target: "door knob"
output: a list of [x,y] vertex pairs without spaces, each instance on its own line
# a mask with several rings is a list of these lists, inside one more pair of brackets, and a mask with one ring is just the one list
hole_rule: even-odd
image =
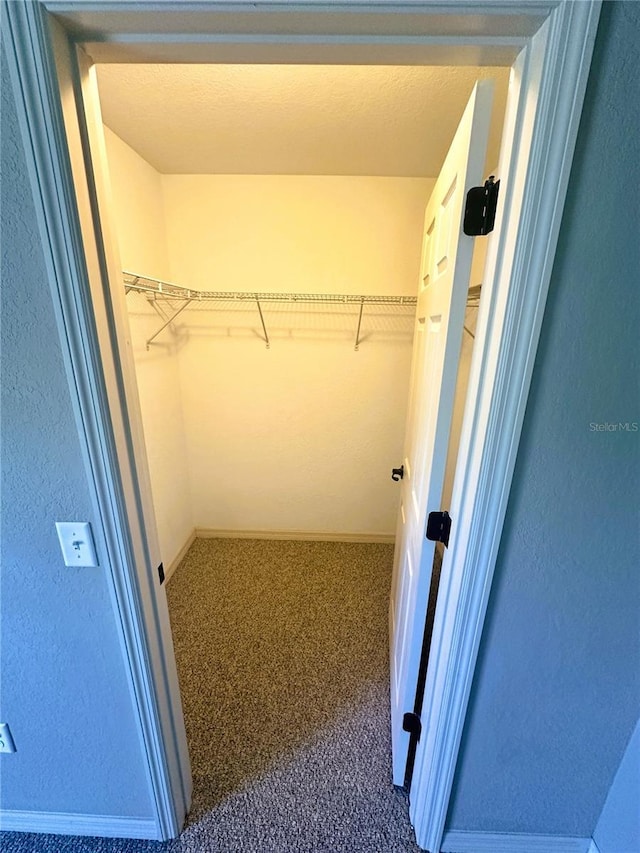
[[404,466],[401,464],[400,468],[396,468],[392,469],[392,480],[396,481],[402,480],[404,475]]

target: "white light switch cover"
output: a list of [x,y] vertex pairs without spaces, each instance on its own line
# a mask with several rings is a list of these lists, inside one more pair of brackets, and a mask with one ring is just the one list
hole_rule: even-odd
[[64,560],[66,566],[93,567],[98,567],[98,562],[89,522],[56,522],[56,527]]

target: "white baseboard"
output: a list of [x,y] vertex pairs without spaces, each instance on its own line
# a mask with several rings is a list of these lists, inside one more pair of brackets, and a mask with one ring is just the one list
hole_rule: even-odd
[[393,544],[395,540],[395,534],[363,533],[339,533],[323,531],[283,530],[278,531],[268,530],[231,530],[208,528],[196,528],[195,534],[196,538],[225,538],[304,541],[321,541],[372,544]]
[[174,573],[177,567],[184,558],[187,552],[195,540],[196,538],[196,529],[192,530],[184,544],[172,561],[165,567],[165,584],[169,581],[171,577]]
[[0,829],[4,831],[30,832],[52,834],[157,840],[158,836],[156,823],[153,819],[60,813],[4,810],[0,812]]
[[452,830],[445,833],[441,848],[442,853],[591,853],[592,838],[546,835],[478,832]]

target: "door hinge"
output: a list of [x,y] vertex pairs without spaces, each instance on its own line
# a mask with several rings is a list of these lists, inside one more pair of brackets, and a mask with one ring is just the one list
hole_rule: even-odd
[[159,580],[161,586],[165,580],[165,576],[164,569],[162,561],[159,565],[157,570],[158,572]]
[[426,537],[429,541],[441,542],[448,548],[452,520],[447,511],[433,512],[429,513],[427,522]]
[[393,481],[398,481],[403,479],[404,473],[404,465],[401,465],[400,468],[396,468],[392,469],[392,473],[391,477]]
[[419,741],[421,734],[421,722],[420,718],[416,713],[408,712],[403,715],[403,721],[402,726],[403,730],[416,737],[416,741]]
[[493,230],[495,221],[500,182],[495,180],[492,174],[482,187],[473,187],[468,191],[466,199],[463,228],[464,234],[471,236],[485,236]]

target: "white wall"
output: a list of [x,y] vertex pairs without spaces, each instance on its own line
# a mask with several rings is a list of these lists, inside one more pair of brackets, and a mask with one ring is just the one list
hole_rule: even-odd
[[416,294],[424,211],[434,180],[422,178],[244,175],[162,175],[171,270],[176,282],[201,290],[239,290]]
[[[261,341],[257,310],[218,313],[187,309],[182,330],[189,340],[179,353],[195,527],[229,530],[289,530],[334,533],[394,533],[398,493],[389,471],[401,461],[411,352],[412,321],[394,316],[365,313],[362,332],[368,336],[356,353],[353,346],[358,315],[337,313],[335,309],[270,310],[265,306],[265,319],[273,342],[269,351]],[[409,294],[416,292],[424,208],[433,182],[427,179],[284,176],[170,176],[162,176],[171,277],[174,282],[198,289]]]
[[[136,366],[137,381],[161,556],[165,566],[170,566],[193,529],[186,448],[179,375],[177,343],[168,329],[147,352],[146,342],[162,323],[154,309],[141,294],[130,293],[127,298],[131,339]],[[123,268],[166,280],[170,276],[160,175],[153,168],[109,129],[105,128],[108,161],[113,199],[113,213]]]
[[166,278],[169,274],[169,262],[166,235],[161,178],[158,172],[119,137],[105,125],[104,129],[120,255],[124,269],[159,278]]

